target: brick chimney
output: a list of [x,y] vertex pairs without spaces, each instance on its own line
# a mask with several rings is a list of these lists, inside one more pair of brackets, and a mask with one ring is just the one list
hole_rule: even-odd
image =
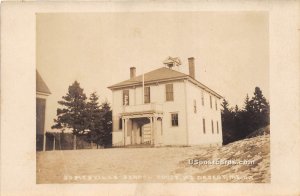
[[190,57],[189,59],[188,57],[189,69],[189,75],[193,78],[195,78],[195,68],[194,57]]
[[136,68],[134,67],[130,67],[130,79],[134,78],[135,76],[136,78]]

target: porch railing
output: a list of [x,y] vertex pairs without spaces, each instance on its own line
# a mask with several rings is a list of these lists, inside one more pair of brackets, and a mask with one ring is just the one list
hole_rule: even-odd
[[131,105],[123,106],[123,112],[138,112],[149,111],[153,111],[157,112],[159,111],[163,111],[163,107],[162,104],[151,103],[149,104],[133,105]]

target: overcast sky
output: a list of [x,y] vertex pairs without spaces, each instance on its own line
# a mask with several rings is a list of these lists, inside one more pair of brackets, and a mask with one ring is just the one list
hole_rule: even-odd
[[264,95],[269,99],[269,52],[268,29],[268,17],[267,12],[152,12],[148,13],[85,13],[37,14],[37,69],[52,93],[47,100],[46,119],[46,130],[49,131],[56,115],[57,103],[67,92],[68,86],[77,80],[87,95],[96,90],[102,101],[106,100],[111,101],[111,91],[106,87],[129,78],[129,67],[136,66],[138,76],[143,68],[145,72],[162,67],[162,63],[168,56],[179,57],[182,62],[179,70],[188,74],[188,57],[195,57],[196,79],[209,87],[226,98],[232,106],[236,104],[242,107],[244,99],[247,93],[252,96],[255,86],[259,86],[262,90]]

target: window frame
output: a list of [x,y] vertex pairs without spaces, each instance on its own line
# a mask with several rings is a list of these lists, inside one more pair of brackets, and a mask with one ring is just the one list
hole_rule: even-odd
[[[129,106],[130,104],[130,94],[129,96],[130,92],[129,94],[129,89],[123,89],[122,94],[122,105],[125,106]],[[127,93],[124,92],[128,92],[128,100],[128,104],[125,104],[125,96]]]
[[119,130],[123,130],[123,119],[121,118],[119,118],[118,124],[119,122],[118,126]]
[[203,130],[203,134],[206,134],[206,129],[205,118],[202,118],[203,127],[202,125]]
[[[167,83],[169,84],[165,84],[165,100],[168,102],[174,101],[174,87],[173,83]],[[171,86],[172,87],[172,91],[169,92],[168,89],[169,89],[168,86]]]
[[[152,103],[151,102],[151,90],[150,86],[145,86],[144,89],[144,104]],[[145,92],[149,92],[148,96],[145,96],[148,94]],[[148,89],[149,89],[149,91],[145,90]],[[148,102],[145,101],[148,100]],[[147,98],[149,99],[146,99]]]
[[[179,127],[179,114],[175,112],[173,113],[171,113],[171,127]],[[173,118],[174,114],[177,118]]]

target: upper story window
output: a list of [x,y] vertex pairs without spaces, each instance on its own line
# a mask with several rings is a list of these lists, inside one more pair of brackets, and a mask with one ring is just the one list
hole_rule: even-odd
[[202,106],[204,106],[204,93],[202,89],[201,94],[201,98]]
[[194,113],[197,113],[197,105],[196,100],[194,100],[193,105],[194,109]]
[[214,127],[213,120],[211,120],[212,132],[213,135],[214,133]]
[[172,126],[178,126],[178,113],[172,113],[171,116],[171,122]]
[[166,101],[173,101],[174,100],[173,91],[173,84],[166,84]]
[[206,133],[205,124],[205,119],[204,118],[202,119],[203,123],[203,133],[205,134]]
[[146,87],[144,89],[144,103],[150,103],[150,86]]
[[123,90],[123,104],[124,106],[129,105],[129,90]]
[[212,109],[212,96],[210,94],[210,106]]
[[218,110],[217,101],[217,97],[215,100],[215,106],[216,110]]

